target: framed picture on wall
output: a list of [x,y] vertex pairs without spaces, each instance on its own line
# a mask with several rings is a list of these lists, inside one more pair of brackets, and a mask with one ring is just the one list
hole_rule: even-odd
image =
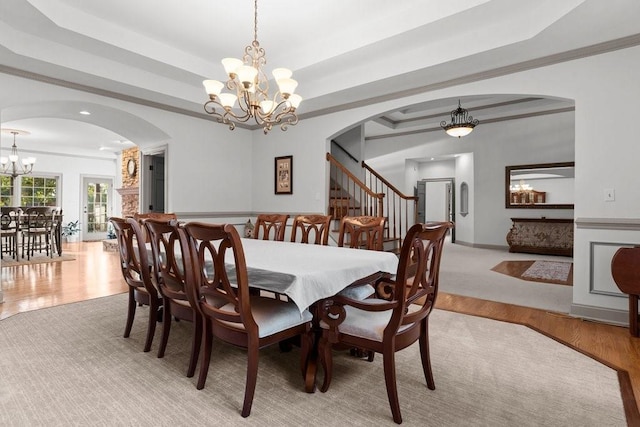
[[275,157],[275,194],[292,194],[292,156],[284,156],[280,157]]

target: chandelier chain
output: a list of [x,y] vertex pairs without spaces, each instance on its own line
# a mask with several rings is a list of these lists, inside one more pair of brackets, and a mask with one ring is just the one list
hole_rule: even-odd
[[257,31],[258,21],[257,4],[257,0],[254,0],[254,41],[257,41]]

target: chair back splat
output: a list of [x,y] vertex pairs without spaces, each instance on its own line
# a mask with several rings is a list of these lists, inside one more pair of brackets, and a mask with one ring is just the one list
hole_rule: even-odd
[[254,228],[253,237],[255,239],[283,241],[285,237],[286,225],[289,215],[283,214],[259,214],[257,217],[256,224]]
[[448,221],[443,223],[416,224],[409,229],[402,245],[398,267],[395,277],[382,276],[375,284],[376,297],[356,301],[343,295],[337,295],[322,302],[320,326],[323,330],[319,345],[319,358],[325,373],[324,382],[320,388],[323,392],[328,390],[332,375],[332,345],[340,344],[382,354],[387,393],[394,421],[402,423],[397,391],[394,357],[395,353],[419,341],[424,375],[429,389],[435,389],[429,354],[428,318],[434,306],[438,290],[440,261],[446,233],[454,225]]
[[300,234],[300,243],[311,243],[315,244],[328,245],[329,231],[330,231],[331,215],[297,215],[294,219],[291,237],[292,242],[298,242],[298,231]]
[[344,246],[354,248],[359,248],[371,250],[383,250],[383,237],[385,221],[385,217],[365,216],[346,216],[341,219],[339,234],[338,246]]
[[244,401],[241,415],[246,418],[250,414],[257,378],[259,349],[295,337],[300,337],[301,347],[301,367],[305,365],[311,345],[310,329],[312,317],[308,309],[301,313],[294,303],[250,293],[245,257],[240,236],[232,224],[210,224],[191,222],[184,226],[185,233],[179,234],[184,247],[188,246],[191,250],[185,256],[187,268],[187,290],[190,300],[197,302],[198,309],[203,317],[203,349],[197,386],[198,390],[204,387],[210,363],[213,337],[236,346],[247,349],[247,370]]
[[136,308],[138,304],[150,306],[146,339],[144,347],[145,352],[150,351],[157,320],[161,320],[162,313],[161,311],[162,301],[152,281],[150,263],[144,235],[138,222],[132,218],[127,219],[112,217],[109,220],[113,226],[117,237],[121,269],[124,280],[129,286],[128,312],[124,335],[125,338],[129,337],[135,316]]

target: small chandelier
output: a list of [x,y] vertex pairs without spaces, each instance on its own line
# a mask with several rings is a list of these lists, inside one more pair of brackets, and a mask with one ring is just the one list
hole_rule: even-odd
[[27,157],[19,161],[19,157],[15,140],[17,134],[28,135],[30,132],[12,129],[3,129],[4,132],[13,134],[13,144],[11,150],[11,154],[7,157],[0,157],[0,174],[12,176],[14,178],[20,175],[30,174],[36,161],[35,157]]
[[[265,52],[257,40],[257,0],[254,0],[254,40],[250,46],[245,47],[243,59],[225,58],[221,61],[229,78],[225,83],[215,80],[204,80],[203,84],[210,99],[204,105],[205,112],[216,117],[218,122],[229,125],[230,130],[235,129],[236,122],[243,123],[253,118],[258,125],[262,127],[266,135],[274,125],[279,125],[284,132],[288,126],[297,124],[298,120],[296,111],[303,97],[293,93],[298,83],[291,78],[293,72],[284,68],[276,68],[272,72],[279,90],[270,98],[268,80],[262,68],[266,63]],[[238,114],[232,110],[237,100],[242,113]],[[229,90],[236,93],[221,93],[225,86]],[[215,107],[220,107],[219,113]]]
[[459,99],[458,109],[451,111],[451,123],[447,125],[446,121],[441,121],[440,125],[448,135],[459,138],[467,135],[472,132],[474,128],[479,122],[478,120],[469,115],[467,110],[462,108]]

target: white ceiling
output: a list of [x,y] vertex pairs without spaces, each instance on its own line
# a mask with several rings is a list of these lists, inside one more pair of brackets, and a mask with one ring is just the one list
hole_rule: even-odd
[[[351,106],[418,92],[640,43],[640,0],[369,0],[261,0],[258,5],[258,40],[267,53],[267,71],[282,66],[292,69],[299,83],[298,92],[304,99],[299,111],[301,119]],[[224,79],[220,58],[231,56],[238,57],[253,38],[253,0],[184,0],[176,1],[132,0],[4,0],[0,1],[0,72],[36,77],[134,98],[138,102],[154,103],[188,114],[205,116],[201,107],[206,98],[201,82],[204,78]],[[92,151],[105,146],[117,151],[128,133],[102,123],[92,125],[91,118],[69,115],[61,119],[43,118],[32,112],[28,119],[6,120],[1,127],[25,128],[34,144],[50,145],[79,144]],[[520,95],[470,97],[461,92],[462,105],[483,123],[503,117],[572,107],[571,101],[531,98]],[[367,137],[437,127],[457,105],[457,99],[446,99],[390,113],[366,125]],[[11,135],[2,135],[2,145],[10,144]]]

